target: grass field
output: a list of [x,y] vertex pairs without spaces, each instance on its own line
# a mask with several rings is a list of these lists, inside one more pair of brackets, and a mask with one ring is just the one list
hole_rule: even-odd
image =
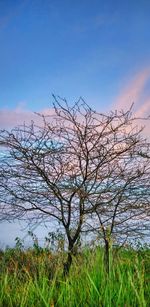
[[34,248],[29,249],[24,251],[18,248],[11,249],[9,248],[4,252],[1,251],[0,258],[0,305],[5,307],[9,306],[20,307],[34,306],[38,307],[47,306],[72,307],[79,306],[84,307],[89,306],[93,307],[102,306],[106,307],[115,306],[113,307],[121,306],[125,307],[136,306],[150,306],[150,250],[147,248],[136,250],[131,248],[119,250],[113,250],[113,255],[111,263],[111,268],[110,275],[106,274],[103,262],[103,248],[86,249],[75,258],[68,277],[63,277],[63,264],[66,256],[64,252],[53,253],[45,249],[38,250]]

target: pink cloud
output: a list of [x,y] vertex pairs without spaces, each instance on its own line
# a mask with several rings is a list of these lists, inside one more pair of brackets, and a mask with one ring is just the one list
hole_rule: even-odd
[[[143,104],[139,107],[135,113],[135,117],[140,118],[147,118],[149,115],[150,117],[150,99],[149,97],[147,100],[143,102]],[[140,119],[139,122],[140,125],[145,127],[143,133],[144,131],[144,135],[149,139],[150,139],[150,118],[149,116],[149,119],[145,121],[145,120]]]
[[135,116],[138,117],[146,117],[150,115],[150,98],[147,99],[147,100],[143,102],[143,104],[139,107],[135,113]]
[[[42,118],[33,112],[24,108],[21,103],[21,105],[17,106],[15,109],[11,110],[8,108],[6,108],[0,109],[0,129],[9,129],[15,127],[24,123],[29,124],[33,121],[36,123],[34,124],[41,124],[42,122]],[[38,112],[38,113],[46,115],[50,115],[54,113],[54,110],[52,109],[45,109]]]
[[[136,117],[141,118],[145,118],[149,116],[150,114],[150,97],[144,98],[145,87],[147,83],[150,79],[150,67],[139,72],[129,84],[125,86],[120,94],[116,99],[113,104],[113,108],[114,108],[118,110],[124,109],[122,110],[128,110],[131,106],[131,105],[134,101],[133,112],[135,116]],[[144,130],[144,134],[146,137],[150,137],[150,120],[145,121],[145,120],[140,119],[142,120],[138,120],[138,125],[141,126],[145,126]]]
[[118,111],[120,109],[128,109],[134,101],[136,108],[139,103],[141,106],[141,97],[147,82],[150,78],[150,68],[140,71],[136,76],[135,76],[133,80],[126,85],[121,92],[114,102],[114,106],[117,107]]

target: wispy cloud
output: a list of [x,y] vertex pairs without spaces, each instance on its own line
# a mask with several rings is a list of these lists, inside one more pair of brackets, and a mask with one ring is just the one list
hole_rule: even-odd
[[[150,68],[141,71],[127,84],[123,88],[120,94],[118,95],[113,103],[113,109],[122,110],[128,110],[134,101],[134,106],[133,111],[135,116],[139,118],[146,117],[150,114],[150,96],[145,96],[145,88],[147,83],[150,79]],[[41,117],[26,108],[24,104],[20,103],[15,109],[11,110],[7,108],[0,109],[0,129],[4,128],[9,129],[24,123],[29,124],[32,120],[37,124],[41,124]],[[139,121],[139,125],[145,125],[145,133],[148,137],[150,133],[150,120],[146,121]],[[50,115],[54,113],[54,109],[45,109],[43,110],[36,110],[38,113],[46,115]]]
[[137,74],[132,81],[123,88],[120,94],[116,99],[114,102],[114,106],[118,108],[116,109],[128,109],[134,101],[135,105],[136,109],[139,105],[140,103],[140,107],[143,103],[143,101],[141,101],[142,95],[147,82],[150,78],[150,68],[146,69],[145,69]]
[[[128,83],[122,90],[120,94],[116,99],[113,104],[113,108],[114,108],[118,110],[124,109],[122,110],[128,110],[133,102],[134,102],[134,106],[133,111],[135,116],[139,118],[149,117],[150,113],[150,98],[149,96],[145,98],[145,88],[147,84],[150,79],[150,68],[148,68],[141,71],[135,76],[133,80]],[[148,136],[149,136],[150,132],[150,120],[145,122],[141,120],[139,123],[141,125],[145,125],[144,133]]]
[[[39,124],[42,122],[42,118],[35,113],[25,108],[21,102],[15,109],[11,110],[8,108],[6,108],[0,109],[0,129],[9,129],[15,127],[24,123],[29,124],[33,121],[37,124]],[[46,115],[50,115],[53,114],[54,110],[52,109],[44,109],[40,111],[38,111],[38,113]]]
[[148,117],[146,116],[150,115],[150,98],[148,98],[148,99],[144,101],[143,105],[140,106],[137,110],[135,114],[137,117]]

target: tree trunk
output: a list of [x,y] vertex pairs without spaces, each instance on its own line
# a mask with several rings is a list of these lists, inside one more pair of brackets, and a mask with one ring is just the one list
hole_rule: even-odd
[[73,249],[73,243],[71,242],[69,242],[68,253],[67,260],[64,264],[63,275],[66,276],[69,274],[70,268],[72,263]]
[[109,240],[105,239],[105,244],[104,259],[104,263],[107,274],[111,273],[110,272],[110,244]]
[[72,255],[69,251],[68,254],[67,260],[64,264],[63,275],[66,276],[69,274],[70,269],[72,262]]

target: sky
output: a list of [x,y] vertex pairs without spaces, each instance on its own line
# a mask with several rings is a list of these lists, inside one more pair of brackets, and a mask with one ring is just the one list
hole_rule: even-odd
[[[136,115],[141,116],[147,116],[150,112],[150,16],[150,0],[128,0],[124,1],[108,0],[103,1],[99,0],[19,0],[0,0],[0,129],[12,127],[25,121],[29,122],[34,116],[33,112],[48,112],[52,107],[52,93],[66,98],[70,104],[82,96],[88,104],[98,111],[107,111],[115,109],[128,109],[133,102]],[[6,227],[2,224],[0,230],[0,242],[10,244],[17,233],[12,225],[4,223]],[[148,122],[145,132],[148,137],[150,124]]]

